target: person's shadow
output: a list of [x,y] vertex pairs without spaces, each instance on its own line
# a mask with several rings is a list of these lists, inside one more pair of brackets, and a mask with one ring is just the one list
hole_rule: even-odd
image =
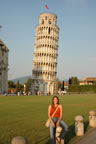
[[72,126],[71,124],[68,128],[68,130],[65,135],[65,142],[64,140],[65,144],[69,144],[68,143],[75,135],[75,128],[74,123]]
[[[65,135],[64,144],[68,144],[68,142],[75,136],[75,132],[74,123],[72,126],[71,124],[68,128],[68,130]],[[50,140],[48,140],[46,144],[50,144]]]
[[48,140],[46,144],[50,144],[50,140]]
[[[73,125],[68,126],[68,130],[65,135],[64,144],[68,144],[71,140],[71,139],[75,138],[76,137],[76,139],[78,139],[78,136],[77,138],[75,132],[75,123],[71,124]],[[87,130],[88,126],[88,121],[84,121],[84,134]],[[39,142],[37,143],[40,144],[38,143],[45,141],[43,140],[48,139],[48,141],[44,144],[50,144],[50,137],[49,136],[47,137],[44,139],[43,139]]]

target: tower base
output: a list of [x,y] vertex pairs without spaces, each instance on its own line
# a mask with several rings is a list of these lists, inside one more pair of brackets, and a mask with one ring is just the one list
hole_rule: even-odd
[[46,81],[42,80],[32,79],[31,86],[30,90],[33,95],[53,95],[57,94],[57,81]]

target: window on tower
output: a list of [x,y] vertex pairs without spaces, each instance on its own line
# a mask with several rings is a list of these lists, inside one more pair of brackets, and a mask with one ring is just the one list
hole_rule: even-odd
[[45,20],[47,20],[47,16],[45,16]]
[[42,24],[44,24],[44,20],[42,18]]
[[4,50],[2,50],[2,56],[4,56]]
[[49,19],[48,23],[51,24],[51,20]]
[[50,33],[50,28],[49,26],[48,33],[49,35]]

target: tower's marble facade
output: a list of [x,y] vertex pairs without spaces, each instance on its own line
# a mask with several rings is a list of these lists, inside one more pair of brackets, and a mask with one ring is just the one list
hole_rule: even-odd
[[32,74],[32,80],[31,91],[34,95],[35,94],[38,92],[42,92],[44,94],[53,94],[57,93],[57,89],[56,74],[57,65],[58,49],[59,28],[57,27],[56,22],[57,18],[55,14],[47,13],[43,13],[42,15],[41,13],[39,20],[39,24],[36,28],[35,46],[34,51],[33,69]]
[[1,39],[0,42],[0,94],[7,92],[8,92],[8,51],[9,51],[7,47],[3,41]]

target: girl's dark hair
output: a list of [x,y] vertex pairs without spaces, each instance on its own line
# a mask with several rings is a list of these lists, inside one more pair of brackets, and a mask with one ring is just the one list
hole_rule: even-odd
[[52,106],[54,109],[54,98],[57,98],[58,102],[56,103],[59,104],[59,98],[57,96],[53,96],[52,101]]

